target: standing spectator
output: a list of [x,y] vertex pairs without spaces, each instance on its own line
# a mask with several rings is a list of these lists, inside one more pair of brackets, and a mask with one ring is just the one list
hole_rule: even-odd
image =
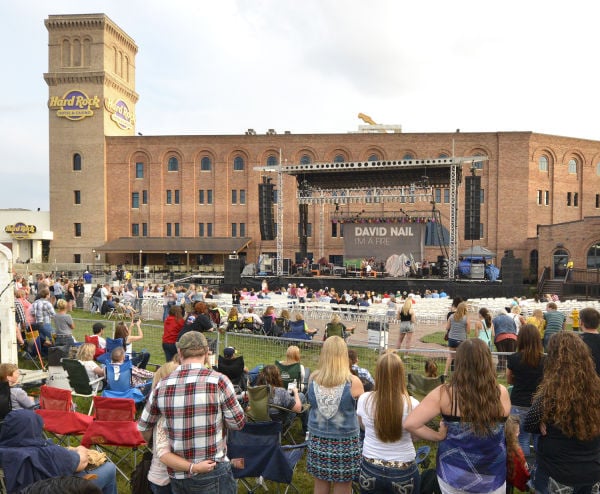
[[456,306],[456,312],[449,316],[447,321],[446,328],[448,335],[448,348],[451,350],[448,355],[445,367],[444,376],[448,376],[451,366],[455,349],[464,341],[468,338],[470,330],[468,322],[467,309],[467,303],[462,301]]
[[[504,352],[511,353],[516,350],[517,330],[514,320],[502,309],[498,309],[495,316],[492,321],[493,323],[495,335],[494,343],[498,352]],[[501,372],[506,370],[506,361],[507,357],[504,355],[498,355],[498,370]]]
[[[122,321],[120,321],[115,328],[114,339],[123,338],[123,346],[125,349],[126,353],[132,361],[132,364],[144,370],[150,358],[150,354],[146,351],[134,352],[132,346],[133,343],[142,340],[144,336],[141,326],[141,320],[139,319],[133,321],[129,327]],[[132,330],[135,326],[137,329],[137,334],[133,334]]]
[[168,315],[164,322],[164,329],[162,339],[162,345],[165,356],[165,361],[169,363],[177,353],[176,342],[180,331],[183,327],[185,323],[182,312],[182,306],[175,305],[170,307]]
[[68,302],[62,298],[57,301],[57,309],[55,314],[54,321],[56,328],[56,345],[70,345],[74,344],[73,331],[75,327],[72,317],[68,312]]
[[33,316],[42,340],[49,344],[51,344],[45,340],[51,340],[53,331],[51,323],[51,319],[54,317],[55,313],[54,309],[50,301],[50,292],[48,287],[42,287],[38,293],[38,297],[31,306],[30,312]]
[[511,311],[510,316],[513,320],[517,331],[517,336],[522,326],[526,323],[525,319],[521,314],[521,307],[517,304],[515,302],[515,304],[511,306],[510,313]]
[[534,309],[531,316],[526,319],[526,324],[533,324],[538,330],[541,341],[543,339],[545,330],[546,322],[543,315],[543,311],[540,309]]
[[478,310],[478,320],[475,325],[475,336],[485,342],[491,350],[492,348],[492,343],[494,340],[494,329],[491,315],[488,309],[483,307]]
[[[504,423],[510,412],[510,398],[506,388],[497,383],[491,352],[482,340],[474,338],[461,343],[456,351],[455,369],[451,382],[443,384],[431,391],[409,415],[404,424],[405,430],[422,439],[429,441],[439,441],[436,465],[438,480],[442,492],[447,493],[469,492],[473,493],[504,494],[506,478],[506,446],[504,434]],[[441,413],[442,418],[438,431],[431,429],[427,424]],[[462,490],[468,485],[469,491]]]
[[405,338],[406,338],[406,350],[410,349],[411,345],[412,336],[414,332],[414,326],[416,322],[416,316],[413,307],[413,300],[410,296],[405,299],[402,307],[398,313],[397,317],[400,322],[399,337],[397,349],[400,349]]
[[[533,396],[543,377],[544,361],[543,349],[537,328],[532,325],[525,325],[519,333],[517,340],[517,352],[508,356],[506,376],[507,383],[513,385],[511,396],[511,413],[522,422],[532,403]],[[530,457],[530,448],[531,434],[521,428],[519,436],[519,442],[525,456]]]
[[83,274],[84,283],[88,285],[91,285],[93,279],[93,275],[87,269]]
[[301,282],[296,290],[296,294],[299,303],[305,303],[306,301],[307,290],[303,283],[302,284]]
[[352,480],[358,476],[361,450],[359,440],[359,426],[354,402],[363,392],[363,386],[359,379],[350,372],[347,346],[342,338],[334,336],[324,342],[319,359],[319,367],[311,376],[307,398],[311,406],[309,414],[308,429],[310,434],[308,443],[307,472],[314,477],[314,494],[329,493],[332,484],[336,493],[350,492]]
[[411,436],[403,430],[403,422],[407,416],[419,403],[416,399],[410,396],[406,387],[406,375],[402,361],[397,353],[389,352],[379,357],[376,367],[377,386],[374,391],[365,393],[358,398],[357,412],[361,428],[365,430],[360,475],[361,493],[378,492],[419,492],[420,477],[418,468],[415,462],[416,453]]
[[597,492],[600,474],[600,378],[595,371],[594,364],[588,348],[579,336],[571,332],[559,331],[548,341],[548,352],[542,381],[534,397],[532,405],[525,418],[524,427],[527,432],[540,434],[536,454],[537,466],[533,475],[533,483],[536,493],[551,493],[568,492],[580,494]]
[[[165,424],[171,452],[185,459],[189,464],[188,471],[175,471],[169,467],[169,473],[174,492],[184,493],[195,492],[209,492],[223,494],[236,494],[237,488],[226,453],[225,427],[236,430],[241,429],[245,423],[244,412],[236,397],[233,386],[227,377],[206,367],[209,349],[205,336],[197,331],[190,331],[181,337],[177,345],[181,365],[171,373],[168,380],[161,381],[156,387],[146,405],[137,426],[148,442],[155,425],[161,416],[165,418]],[[212,460],[209,472],[200,476],[196,475],[197,465],[205,460]]]
[[600,376],[600,335],[598,329],[600,325],[600,313],[595,309],[591,307],[586,307],[580,311],[579,315],[582,332],[581,336],[584,342],[590,348],[593,359],[595,363],[596,371]]
[[549,341],[552,336],[560,331],[564,330],[566,325],[566,315],[559,311],[556,302],[549,302],[546,307],[546,311],[544,314],[544,318],[546,322],[546,326],[543,343],[545,351],[547,350]]
[[177,294],[175,290],[174,284],[166,284],[163,294],[163,312],[162,321],[164,322],[168,315],[170,307],[176,304],[177,298]]

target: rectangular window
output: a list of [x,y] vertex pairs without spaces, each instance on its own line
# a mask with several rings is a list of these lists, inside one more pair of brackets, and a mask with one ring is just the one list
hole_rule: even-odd
[[180,223],[174,223],[174,236],[179,237],[180,235]]
[[131,235],[135,237],[138,236],[139,236],[139,223],[133,223],[131,226]]
[[483,238],[484,238],[484,224],[482,223],[480,223],[480,239]]
[[74,204],[81,204],[81,191],[79,190],[75,190],[74,193]]
[[199,190],[199,204],[204,204],[205,202],[205,191],[203,190]]
[[600,194],[596,194],[595,197],[595,208],[600,208]]
[[578,207],[578,193],[576,192],[574,193],[573,194],[573,205],[574,207]]
[[170,190],[166,190],[166,204],[172,204],[172,191]]
[[131,207],[134,208],[139,208],[139,192],[133,192],[131,198]]
[[276,204],[278,203],[278,193],[277,189],[273,189],[273,203]]
[[231,223],[231,237],[237,237],[237,224],[235,223]]
[[210,190],[210,189],[206,191],[207,193],[207,204],[213,204],[213,190]]
[[[307,226],[307,237],[312,237],[312,223],[308,223]],[[300,223],[298,223],[298,234],[299,238],[301,236],[301,232]]]
[[146,223],[142,223],[142,236],[147,237],[148,235],[148,224]]
[[142,203],[143,205],[147,205],[148,203],[148,192],[147,190],[143,190],[142,193]]
[[538,205],[542,205],[543,201],[543,191],[541,190],[537,190],[537,203]]
[[198,231],[199,237],[204,237],[205,235],[205,227],[204,223],[199,223],[199,227]]
[[441,189],[437,188],[439,189],[435,189],[434,194],[435,195],[434,199],[436,203],[441,203]]
[[172,223],[167,223],[166,226],[166,236],[170,237],[171,235],[172,237]]
[[231,191],[231,203],[233,204],[237,204],[237,189],[236,191],[235,189]]
[[338,225],[338,223],[334,222],[332,222],[331,227],[331,237],[337,237]]
[[175,190],[174,193],[174,203],[176,204],[180,204],[180,190]]
[[246,227],[245,223],[240,223],[239,226],[239,231],[240,237],[245,237],[246,235]]
[[206,226],[206,236],[208,237],[212,237],[213,235],[213,224],[211,223],[207,223]]
[[82,224],[80,223],[74,223],[74,236],[77,237],[81,237],[82,235]]
[[344,224],[340,224],[340,238],[343,238],[344,236]]
[[135,173],[135,177],[136,179],[140,179],[144,178],[144,163],[140,162],[137,162],[136,165]]
[[549,200],[550,195],[548,190],[546,190],[545,193],[545,198],[544,203],[547,207],[548,206],[550,201]]
[[273,225],[273,232],[275,237],[277,237],[278,233],[277,234],[278,229],[278,226],[276,222],[274,222]]
[[74,254],[74,263],[81,263],[81,254]]
[[480,204],[484,204],[485,198],[485,191],[484,189],[480,189]]
[[449,189],[444,189],[444,203],[450,203],[450,196]]
[[571,192],[567,192],[567,197],[566,204],[567,206],[571,206],[571,199],[572,201],[571,197],[571,195],[572,197]]
[[246,191],[243,189],[242,188],[239,192],[239,202],[241,205],[245,205],[246,203]]

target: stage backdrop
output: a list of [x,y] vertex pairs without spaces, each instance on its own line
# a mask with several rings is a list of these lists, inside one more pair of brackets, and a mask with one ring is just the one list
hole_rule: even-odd
[[420,262],[423,258],[423,251],[426,223],[346,223],[344,225],[344,259],[346,265],[358,263],[360,267],[360,261],[365,258],[373,258],[377,261],[386,261],[391,255],[406,255],[408,259],[412,255],[415,262]]

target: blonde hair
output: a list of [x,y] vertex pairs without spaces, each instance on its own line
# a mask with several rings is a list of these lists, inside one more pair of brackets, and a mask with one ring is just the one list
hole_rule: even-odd
[[18,366],[16,364],[8,363],[2,363],[4,364],[0,364],[0,382],[6,382],[8,377],[18,370]]
[[511,313],[516,314],[521,314],[521,307],[518,305],[513,305],[511,309]]
[[167,362],[157,369],[155,373],[154,372],[154,377],[152,383],[152,389],[155,389],[158,383],[169,375],[178,367],[179,363],[172,360]]
[[338,336],[330,336],[324,343],[319,358],[318,369],[314,372],[313,377],[314,381],[320,385],[330,388],[340,385],[346,382],[350,379],[351,373],[347,346],[344,340]]
[[58,310],[63,310],[67,308],[67,303],[64,299],[60,299],[56,301],[56,306]]
[[296,321],[300,321],[304,319],[303,315],[299,312],[295,314],[295,317]]
[[467,314],[467,312],[468,308],[466,302],[462,302],[458,304],[457,309],[454,315],[454,319],[455,321],[459,321],[463,319]]
[[408,315],[410,311],[412,308],[412,297],[407,297],[403,304],[401,311],[402,314],[407,315]]
[[300,351],[299,347],[294,345],[290,345],[287,350],[286,353],[286,358],[289,362],[290,361],[300,362]]
[[336,323],[340,322],[340,316],[338,314],[334,314],[330,322],[333,324],[338,324]]
[[532,313],[532,316],[537,318],[542,319],[543,317],[543,311],[540,309],[534,309]]
[[83,343],[79,348],[76,355],[78,360],[85,361],[93,360],[94,355],[96,350],[96,346],[91,343]]

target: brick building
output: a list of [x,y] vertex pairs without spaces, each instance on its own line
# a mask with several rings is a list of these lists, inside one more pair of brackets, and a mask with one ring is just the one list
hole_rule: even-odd
[[[481,177],[480,213],[480,239],[474,242],[499,254],[511,249],[523,262],[525,274],[535,278],[544,266],[551,266],[558,277],[568,259],[578,267],[600,267],[600,230],[596,216],[600,216],[600,142],[525,132],[463,133],[402,133],[368,132],[329,134],[294,134],[271,131],[261,135],[249,130],[241,135],[163,136],[138,136],[135,130],[135,59],[136,43],[104,14],[51,16],[45,21],[49,34],[49,71],[44,76],[49,87],[50,175],[50,202],[51,228],[54,233],[50,257],[61,262],[90,262],[98,258],[114,264],[219,264],[234,250],[254,263],[261,254],[276,252],[275,240],[261,241],[258,188],[265,173],[255,168],[285,163],[356,162],[484,155],[488,159],[477,162],[475,173]],[[326,257],[339,263],[344,253],[343,228],[332,219],[341,212],[338,204],[309,207],[308,220],[308,250],[312,258]],[[448,187],[433,187],[431,201],[402,204],[344,204],[342,213],[372,217],[398,214],[425,218],[433,214],[433,202],[447,228],[450,215],[450,200]],[[283,241],[283,257],[295,260],[299,254],[299,217],[296,176],[283,176],[283,192],[276,191],[275,201],[283,201]],[[470,247],[472,242],[464,240],[464,181],[458,185],[458,250]],[[426,246],[424,256],[434,260],[440,253],[440,247]],[[462,176],[470,174],[471,165],[464,165]]]

